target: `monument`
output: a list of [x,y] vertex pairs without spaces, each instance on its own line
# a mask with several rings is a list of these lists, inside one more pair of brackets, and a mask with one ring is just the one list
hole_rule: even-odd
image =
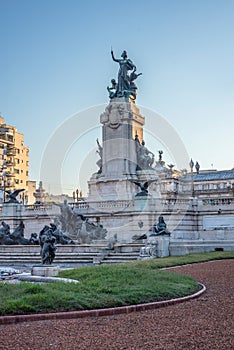
[[[93,175],[89,183],[89,194],[88,201],[107,200],[131,200],[135,194],[136,190],[134,183],[138,182],[140,177],[138,172],[151,171],[156,175],[152,168],[154,161],[154,154],[146,148],[143,138],[143,127],[146,120],[141,114],[135,103],[137,88],[135,81],[141,73],[137,74],[135,65],[127,56],[127,52],[123,51],[120,59],[115,58],[113,51],[111,51],[112,59],[119,64],[118,80],[112,79],[112,86],[106,88],[109,92],[110,101],[104,112],[100,115],[100,122],[102,125],[102,146],[97,139],[99,158],[97,164],[99,168],[97,173]],[[142,180],[146,180],[145,175]]]
[[139,108],[136,106],[137,88],[135,81],[143,73],[137,73],[137,69],[132,60],[128,58],[126,50],[123,52],[120,58],[116,58],[113,51],[111,51],[111,56],[114,62],[119,63],[118,78],[111,80],[111,86],[107,87],[110,100],[105,110],[100,117],[100,122],[102,126],[102,141],[96,140],[98,148],[97,151],[99,158],[97,162],[98,171],[94,173],[88,183],[89,192],[87,200],[88,208],[86,211],[90,217],[98,219],[108,231],[108,235],[110,238],[117,234],[118,239],[128,242],[132,240],[132,236],[138,233],[139,228],[137,222],[142,218],[145,224],[145,229],[149,229],[156,220],[154,204],[151,199],[155,199],[159,197],[157,189],[158,175],[155,169],[155,156],[153,152],[147,148],[144,139],[144,130],[145,118],[140,112]]
[[[157,151],[159,155],[156,161],[154,152],[148,149],[144,140],[144,129],[145,119],[136,104],[137,90],[136,82],[141,74],[137,72],[136,66],[124,50],[119,59],[111,50],[111,57],[114,63],[119,65],[117,78],[112,78],[107,90],[109,95],[109,102],[100,117],[100,123],[102,127],[102,137],[93,141],[97,146],[97,169],[88,182],[88,197],[73,203],[43,203],[45,195],[41,182],[36,193],[37,204],[33,206],[22,205],[16,200],[17,192],[9,193],[9,202],[4,204],[1,213],[3,225],[0,229],[0,245],[13,244],[20,245],[25,238],[29,240],[31,245],[39,245],[39,237],[35,232],[49,231],[51,236],[41,252],[43,266],[54,260],[55,245],[67,245],[72,252],[74,242],[78,251],[94,249],[102,246],[104,251],[108,245],[110,251],[116,248],[120,252],[125,252],[135,246],[145,245],[140,252],[143,258],[185,254],[192,252],[211,251],[218,247],[227,250],[233,247],[234,222],[233,215],[233,197],[234,171],[230,171],[202,173],[199,163],[195,165],[196,173],[193,172],[194,162],[190,163],[191,172],[175,170],[173,164],[166,165],[162,150]],[[9,233],[11,227],[14,234]],[[222,198],[218,197],[222,192]]]

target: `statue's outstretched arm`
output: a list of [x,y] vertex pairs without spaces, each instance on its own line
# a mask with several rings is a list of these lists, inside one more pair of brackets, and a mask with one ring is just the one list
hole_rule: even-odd
[[112,58],[115,62],[119,62],[119,59],[116,59],[114,56],[113,50],[111,50],[111,54]]
[[96,141],[99,148],[101,147],[99,141],[97,137]]

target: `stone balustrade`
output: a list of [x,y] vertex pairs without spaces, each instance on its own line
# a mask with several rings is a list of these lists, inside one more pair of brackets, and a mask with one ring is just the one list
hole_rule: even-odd
[[230,205],[234,205],[234,198],[209,198],[207,199],[203,199],[202,201],[202,205],[205,206],[215,206]]
[[53,207],[52,204],[35,204],[31,205],[25,205],[24,208],[25,211],[45,211],[52,210]]

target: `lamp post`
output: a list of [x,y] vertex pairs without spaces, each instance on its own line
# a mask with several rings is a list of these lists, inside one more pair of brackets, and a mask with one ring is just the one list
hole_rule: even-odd
[[6,201],[6,179],[5,181],[6,177],[6,171],[3,171],[2,177],[3,183],[3,203],[7,202]]
[[2,164],[1,171],[2,183],[3,199],[3,203],[5,203],[6,197],[6,182],[5,184],[7,173],[7,163],[6,161],[7,149],[5,145],[3,150],[2,157]]
[[191,187],[192,197],[194,197],[194,182],[193,171],[194,163],[192,159],[191,160],[189,164],[191,171]]
[[76,199],[76,194],[74,190],[73,192],[73,199],[74,203]]

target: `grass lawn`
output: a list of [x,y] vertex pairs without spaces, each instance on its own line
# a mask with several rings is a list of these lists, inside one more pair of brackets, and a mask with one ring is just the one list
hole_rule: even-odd
[[180,257],[171,257],[159,259],[152,259],[144,261],[138,261],[124,264],[102,265],[62,271],[59,276],[79,280],[80,284],[66,283],[42,284],[22,283],[16,284],[0,283],[0,315],[5,315],[22,314],[90,309],[111,307],[163,300],[187,295],[193,293],[199,289],[198,283],[188,276],[181,275],[173,272],[159,270],[159,268],[224,258],[234,258],[234,252],[212,252],[214,253],[196,254],[188,255]]

